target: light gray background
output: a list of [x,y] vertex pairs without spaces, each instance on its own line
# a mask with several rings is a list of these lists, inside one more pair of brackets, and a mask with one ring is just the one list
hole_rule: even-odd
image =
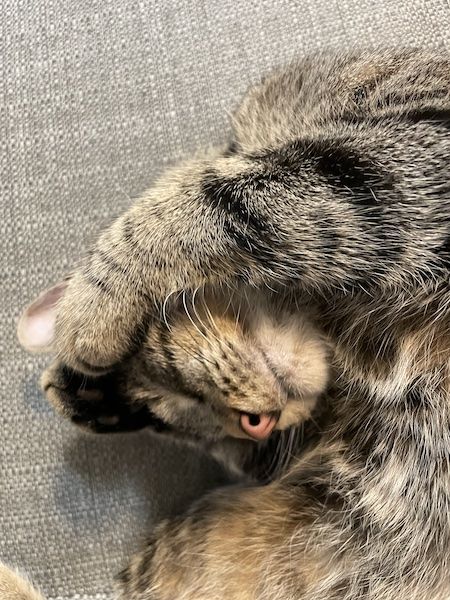
[[37,379],[46,360],[27,356],[15,342],[15,321],[23,305],[70,268],[102,226],[128,206],[130,199],[144,189],[164,167],[196,148],[223,140],[227,134],[227,115],[249,83],[270,67],[317,48],[384,45],[449,46],[450,8],[445,0],[4,0],[0,4],[0,246],[1,268],[0,339],[0,558],[26,570],[51,598],[101,599],[110,597],[110,580],[132,549],[136,549],[156,518],[178,508],[217,476],[216,469],[191,452],[182,451],[145,435],[86,437],[54,415],[37,389]]

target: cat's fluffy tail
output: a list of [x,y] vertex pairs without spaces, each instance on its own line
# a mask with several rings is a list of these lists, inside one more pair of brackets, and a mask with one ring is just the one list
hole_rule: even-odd
[[43,596],[32,586],[30,582],[25,579],[15,571],[0,563],[0,600],[45,600]]

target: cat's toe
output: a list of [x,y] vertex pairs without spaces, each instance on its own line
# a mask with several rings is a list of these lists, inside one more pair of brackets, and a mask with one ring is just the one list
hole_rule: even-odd
[[57,360],[42,374],[41,385],[48,399],[57,411],[63,416],[79,426],[97,433],[104,433],[137,430],[147,426],[150,422],[150,415],[145,407],[133,405],[126,400],[121,393],[119,381],[114,374],[98,377],[90,377],[73,370]]

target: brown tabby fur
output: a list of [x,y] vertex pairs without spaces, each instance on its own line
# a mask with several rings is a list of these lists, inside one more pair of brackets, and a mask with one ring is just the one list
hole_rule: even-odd
[[[200,390],[205,371],[184,378],[173,346],[162,358],[154,355],[154,348],[170,348],[177,335],[158,345],[152,335],[164,314],[179,315],[177,295],[186,289],[189,304],[196,289],[207,287],[236,290],[240,299],[244,286],[256,287],[271,307],[278,302],[315,323],[313,337],[333,350],[333,377],[328,403],[315,420],[321,433],[305,445],[294,435],[288,445],[290,464],[276,465],[269,484],[254,483],[264,475],[259,467],[277,450],[270,445],[224,438],[236,434],[231,422],[215,429],[200,427],[191,413],[194,437],[206,437],[206,445],[221,444],[221,456],[229,444],[234,465],[253,474],[253,481],[212,493],[194,505],[188,514],[160,524],[146,548],[132,560],[120,578],[123,600],[445,600],[450,598],[450,408],[449,379],[450,153],[450,56],[414,50],[313,57],[277,72],[249,92],[234,117],[234,139],[228,150],[191,161],[169,172],[102,236],[83,265],[72,278],[59,307],[56,338],[60,362],[43,380],[51,396],[68,369],[118,379],[124,396],[113,406],[96,399],[95,383],[82,404],[71,390],[53,396],[67,414],[92,426],[127,421],[130,405],[139,414],[143,402],[155,427],[178,432],[177,414],[153,410],[162,395],[151,387],[164,373],[178,393],[196,396],[199,422],[207,406],[211,414],[216,383],[206,382]],[[240,384],[229,410],[283,410],[288,403],[274,404],[273,387],[258,372],[252,393]],[[297,396],[297,425],[323,404],[318,387],[306,403],[304,389]],[[135,362],[148,374],[124,383],[121,365]],[[188,348],[197,353],[201,336]],[[283,433],[276,433],[275,442],[283,443]]]

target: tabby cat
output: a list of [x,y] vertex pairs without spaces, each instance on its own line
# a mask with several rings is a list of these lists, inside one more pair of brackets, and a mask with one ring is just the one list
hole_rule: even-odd
[[146,425],[202,443],[244,477],[241,484],[209,493],[184,515],[159,524],[146,546],[120,575],[122,600],[448,600],[450,596],[450,338],[449,331],[450,211],[450,56],[443,52],[385,51],[311,57],[277,72],[249,91],[233,118],[233,139],[228,147],[173,168],[102,235],[80,268],[65,282],[40,298],[24,315],[18,330],[25,347],[57,349],[57,362],[44,374],[43,385],[53,403],[74,421],[97,431]]

